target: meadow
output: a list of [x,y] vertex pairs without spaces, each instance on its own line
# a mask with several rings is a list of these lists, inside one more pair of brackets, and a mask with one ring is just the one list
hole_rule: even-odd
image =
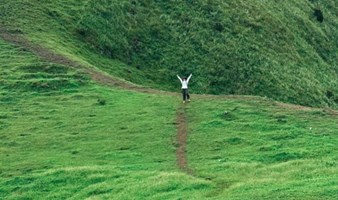
[[[3,83],[1,99],[1,161],[0,170],[1,174],[0,187],[0,199],[59,199],[70,198],[81,199],[89,197],[102,198],[106,197],[118,199],[136,196],[140,198],[153,196],[158,198],[171,197],[173,193],[165,192],[173,186],[179,190],[188,189],[193,190],[204,182],[200,180],[196,180],[181,172],[176,168],[175,147],[176,140],[175,117],[177,104],[175,98],[150,94],[144,94],[99,86],[89,81],[81,85],[72,84],[79,75],[76,71],[60,66],[50,67],[50,63],[46,63],[27,51],[1,42],[1,63],[6,63],[1,72]],[[66,74],[74,74],[63,81],[67,83],[53,88],[54,79],[47,76],[66,77]],[[26,73],[39,64],[40,72]],[[55,71],[63,72],[58,75]],[[39,76],[33,78],[29,75]],[[48,75],[47,70],[52,73]],[[159,180],[163,181],[162,185]],[[185,192],[180,195],[184,196]]]
[[[242,199],[338,199],[338,139],[336,75],[337,42],[336,37],[337,9],[333,0],[280,2],[274,1],[172,1],[168,2],[103,0],[96,4],[90,1],[58,0],[37,1],[11,0],[0,4],[0,199]],[[176,73],[185,74],[194,73],[190,86],[192,101],[182,105]],[[319,8],[324,12],[324,21],[320,22],[313,15],[313,10]],[[178,153],[183,144],[182,152],[187,166],[182,167]],[[187,141],[180,140],[182,132],[187,135]],[[199,93],[229,94],[225,95],[208,95]]]
[[337,121],[337,115],[322,109],[312,109],[288,105],[282,105],[262,98],[242,97],[233,99],[229,98],[219,99],[199,99],[191,103],[187,109],[189,126],[189,136],[187,152],[190,166],[197,176],[213,181],[217,186],[215,190],[208,195],[212,197],[224,199],[337,199],[337,163],[338,141],[337,132],[338,128]]
[[[44,61],[23,49],[1,41],[0,61],[7,64],[1,69],[2,87],[1,91],[0,134],[1,139],[0,170],[0,198],[7,199],[188,199],[335,199],[337,188],[337,113],[328,109],[317,109],[280,103],[266,98],[246,96],[216,96],[194,95],[191,103],[182,106],[179,95],[150,94],[99,85],[89,80],[81,71]],[[177,165],[176,151],[178,147],[176,113],[180,110],[185,113],[187,120],[188,140],[186,150],[188,165],[192,173],[187,173]],[[62,84],[54,84],[61,80]]]

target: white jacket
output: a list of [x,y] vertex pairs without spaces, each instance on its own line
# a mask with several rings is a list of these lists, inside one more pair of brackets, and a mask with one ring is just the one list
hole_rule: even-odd
[[180,81],[182,85],[182,89],[188,89],[188,84],[190,79],[192,75],[191,73],[188,78],[186,80],[182,80],[177,74],[177,76]]

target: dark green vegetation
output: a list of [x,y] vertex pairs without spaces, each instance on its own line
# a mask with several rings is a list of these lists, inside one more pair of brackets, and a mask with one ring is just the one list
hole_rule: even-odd
[[193,101],[184,107],[188,126],[187,158],[193,174],[187,174],[178,168],[175,155],[177,146],[177,110],[184,108],[179,104],[180,98],[174,95],[147,94],[100,85],[90,80],[84,66],[144,85],[170,90],[177,86],[176,73],[195,73],[192,85],[194,91],[215,93],[264,95],[285,101],[318,106],[335,106],[337,81],[335,65],[337,56],[336,24],[337,10],[334,1],[322,0],[318,6],[316,1],[257,1],[201,1],[100,1],[49,0],[13,0],[0,3],[0,33],[5,29],[14,36],[24,38],[53,50],[81,64],[77,69],[41,59],[28,50],[0,39],[0,199],[208,199],[336,199],[338,187],[338,136],[337,113],[328,110],[307,108],[274,102],[264,98],[243,96],[222,98],[214,96],[193,96]]
[[165,89],[174,90],[175,73],[188,75],[191,71],[194,75],[194,92],[232,94],[248,94],[264,96],[287,102],[313,106],[336,106],[338,101],[337,79],[338,23],[338,8],[334,0],[311,1],[307,0],[269,1],[258,0],[248,1],[241,0],[215,1],[204,0],[192,1],[163,1],[113,0],[85,1],[65,0],[31,1],[13,0],[0,4],[0,15],[1,23],[12,28],[13,32],[29,34],[32,40],[60,52],[74,59],[90,63],[112,74],[140,84]]

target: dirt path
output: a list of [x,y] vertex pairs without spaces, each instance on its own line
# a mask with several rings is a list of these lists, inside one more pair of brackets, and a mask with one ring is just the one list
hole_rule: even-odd
[[177,127],[177,138],[178,146],[176,152],[177,164],[180,169],[191,175],[192,175],[193,171],[189,168],[188,163],[186,152],[187,141],[188,137],[188,129],[186,119],[186,114],[185,105],[182,105],[179,110],[178,110],[176,115]]
[[[57,53],[49,49],[33,43],[25,38],[23,34],[13,33],[2,27],[0,27],[0,38],[8,42],[18,46],[33,53],[39,57],[44,60],[52,63],[61,64],[73,68],[81,70],[89,75],[90,75],[91,79],[100,84],[110,86],[119,87],[128,90],[136,91],[144,93],[158,94],[162,94],[176,96],[180,95],[180,93],[164,91],[150,88],[138,85],[132,83],[109,75],[104,72],[85,65],[72,60],[63,55]],[[234,99],[249,100],[261,99],[261,97],[254,96],[248,95],[249,96],[241,95],[222,95],[200,94],[195,94],[193,95],[201,99]],[[312,110],[316,108],[283,103],[275,101],[276,105],[283,107],[290,107],[295,108],[299,110]]]
[[6,29],[0,27],[0,37],[5,41],[20,47],[35,54],[37,56],[43,60],[53,63],[64,65],[72,68],[81,70],[90,76],[92,80],[100,84],[110,86],[119,87],[125,89],[144,93],[161,94],[173,95],[177,95],[177,93],[158,90],[153,89],[142,86],[136,85],[132,83],[113,77],[103,72],[72,60],[63,55],[57,53],[49,49],[33,43],[25,38],[23,34],[16,34],[8,32]]
[[[176,96],[180,93],[169,92],[158,90],[153,89],[140,86],[113,77],[100,71],[94,69],[88,66],[83,65],[51,50],[41,46],[33,43],[25,38],[24,35],[11,33],[4,29],[0,28],[0,37],[7,42],[13,44],[33,53],[37,56],[46,61],[71,67],[72,68],[81,70],[90,76],[92,80],[100,84],[108,86],[112,86],[134,91],[145,93],[173,95]],[[177,162],[178,167],[182,170],[190,174],[193,172],[188,168],[188,164],[186,156],[187,130],[186,115],[185,110],[185,106],[181,106],[177,112],[177,137],[178,147],[176,152]]]
[[[23,34],[12,33],[5,29],[0,27],[0,37],[4,40],[20,47],[35,54],[43,60],[53,63],[60,64],[71,67],[72,68],[81,70],[90,76],[92,80],[100,84],[108,86],[112,86],[134,91],[145,93],[156,94],[160,94],[176,96],[180,95],[179,93],[163,91],[149,88],[137,85],[131,83],[111,76],[103,72],[86,65],[79,63],[68,58],[51,50],[41,46],[33,43],[25,38]],[[176,117],[177,123],[177,137],[178,147],[176,152],[177,162],[178,167],[189,174],[192,174],[192,170],[188,167],[188,163],[186,153],[186,149],[188,134],[187,127],[185,106],[183,105],[178,109]],[[248,99],[248,100],[253,99],[258,97],[246,96],[236,96],[212,95],[205,94],[201,95],[194,95],[202,99],[218,98],[223,99],[235,98]],[[282,107],[289,106],[297,107],[297,109],[304,110],[313,110],[313,108],[306,107],[289,104],[284,104],[278,103],[282,105]],[[337,115],[337,112],[333,113]]]

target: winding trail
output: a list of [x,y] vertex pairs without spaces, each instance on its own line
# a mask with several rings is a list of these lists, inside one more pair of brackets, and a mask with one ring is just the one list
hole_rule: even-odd
[[[25,38],[25,35],[20,33],[16,33],[5,28],[0,26],[0,38],[7,42],[15,45],[26,50],[31,52],[42,59],[49,62],[64,65],[76,69],[81,70],[90,76],[92,80],[102,85],[118,87],[123,89],[145,93],[156,94],[161,94],[175,96],[179,96],[181,93],[174,92],[170,92],[151,88],[134,84],[130,82],[112,76],[92,66],[80,63],[76,61],[72,60],[68,58],[64,55],[57,53],[47,48],[40,45],[34,43]],[[201,99],[238,99],[251,101],[252,100],[262,100],[262,97],[255,96],[249,95],[223,95],[201,94],[195,94],[193,95]],[[321,108],[316,108],[273,101],[273,103],[279,106],[293,109],[302,110],[317,110]],[[325,109],[329,112],[331,112],[334,114],[338,114],[338,113],[331,109]],[[271,100],[265,100],[271,102]]]
[[[64,55],[57,53],[40,45],[34,43],[25,38],[24,34],[14,33],[0,26],[0,38],[7,42],[31,52],[43,60],[49,62],[63,65],[80,70],[89,75],[93,81],[102,85],[117,87],[128,90],[151,94],[158,94],[174,96],[179,96],[179,93],[158,90],[134,84],[112,76],[89,65],[82,64],[68,58]],[[188,134],[186,110],[186,106],[183,105],[178,108],[176,116],[177,130],[177,142],[178,146],[176,152],[177,166],[183,171],[193,176],[193,171],[189,167],[186,152]],[[242,100],[247,100],[262,99],[259,97],[252,96],[222,95],[196,94],[196,96],[202,99],[212,99],[216,98],[221,99],[239,98]],[[315,110],[317,109],[308,107],[290,104],[282,103],[275,101],[274,103],[279,106],[300,110]],[[329,113],[333,115],[338,115],[338,112],[331,109],[324,109]]]
[[[92,80],[102,85],[117,87],[128,90],[152,94],[163,94],[167,95],[176,96],[180,95],[179,93],[163,91],[149,88],[142,86],[137,85],[111,76],[102,71],[101,71],[90,66],[85,65],[70,59],[63,55],[55,52],[51,50],[40,45],[34,43],[25,38],[23,34],[12,33],[5,29],[0,27],[0,38],[7,42],[31,52],[43,60],[49,62],[64,65],[76,69],[81,70],[90,76]],[[192,174],[192,170],[188,167],[188,163],[186,153],[186,147],[188,134],[187,130],[186,113],[185,105],[182,105],[177,111],[176,117],[177,129],[177,140],[178,146],[176,152],[177,166],[183,171],[189,174]]]

